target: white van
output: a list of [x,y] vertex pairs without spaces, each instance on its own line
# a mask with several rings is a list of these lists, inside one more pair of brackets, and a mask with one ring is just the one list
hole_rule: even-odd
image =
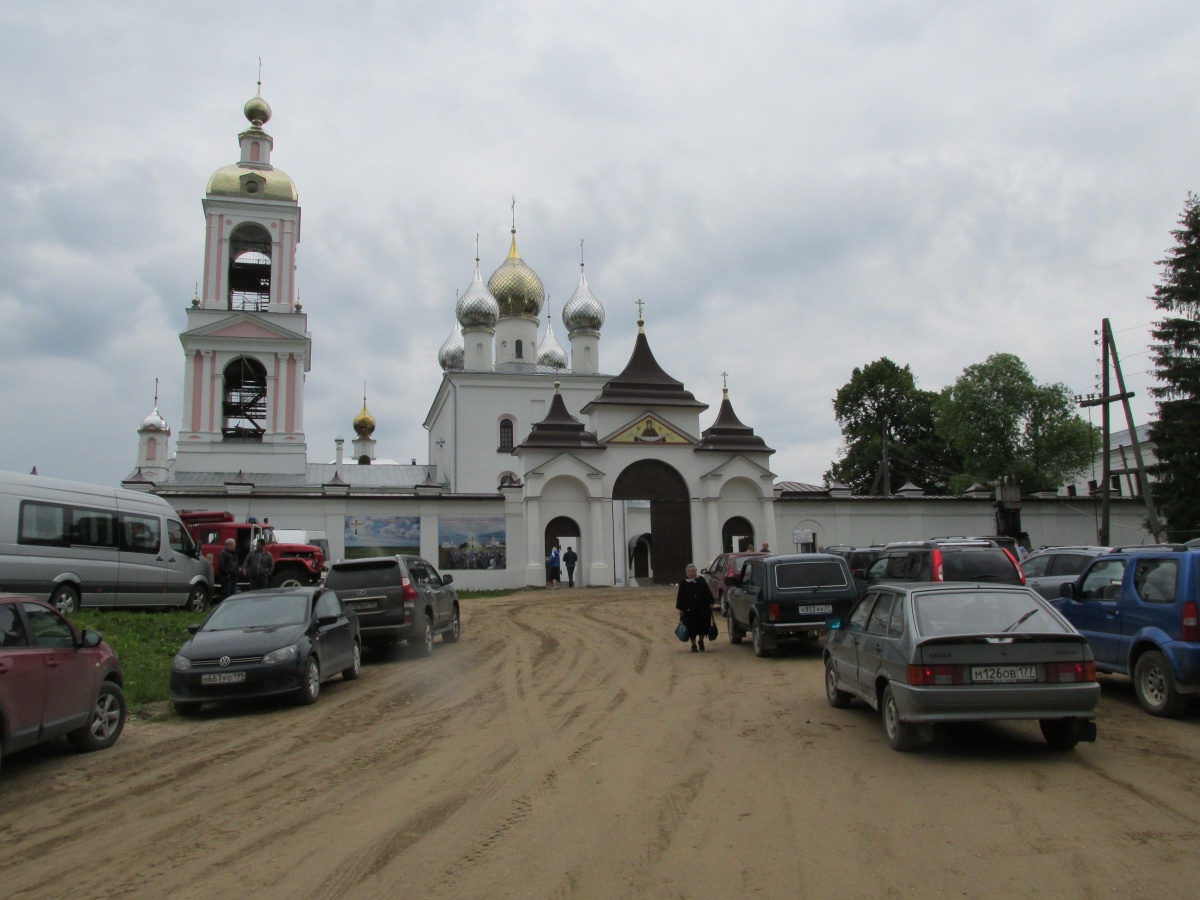
[[0,590],[43,598],[65,614],[82,607],[180,606],[195,612],[205,609],[212,595],[213,572],[172,507],[162,498],[142,493],[38,476],[0,472]]

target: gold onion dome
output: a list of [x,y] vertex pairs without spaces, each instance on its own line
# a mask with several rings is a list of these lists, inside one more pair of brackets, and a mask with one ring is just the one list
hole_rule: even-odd
[[454,370],[463,370],[465,363],[465,342],[457,319],[452,331],[440,348],[438,354],[438,361],[443,371]]
[[456,307],[456,317],[460,326],[467,328],[494,329],[500,314],[500,307],[496,299],[483,284],[479,268],[479,260],[477,256],[475,274],[471,284],[459,300]]
[[365,398],[364,396],[363,410],[353,419],[353,427],[356,433],[362,437],[367,437],[371,436],[376,426],[376,420],[368,411]]
[[268,103],[259,95],[246,102],[244,109],[244,114],[248,121],[255,127],[259,128],[271,119],[271,109]]
[[605,317],[604,307],[588,286],[581,261],[581,271],[579,284],[563,308],[562,315],[563,324],[569,335],[581,332],[598,332],[604,323]]
[[567,369],[568,361],[566,353],[554,336],[552,322],[552,316],[547,316],[547,334],[537,347],[537,364],[558,369]]
[[521,259],[517,247],[514,226],[510,252],[507,259],[492,273],[487,284],[488,289],[497,302],[501,318],[519,318],[536,319],[541,311],[544,300],[544,286],[539,276]]

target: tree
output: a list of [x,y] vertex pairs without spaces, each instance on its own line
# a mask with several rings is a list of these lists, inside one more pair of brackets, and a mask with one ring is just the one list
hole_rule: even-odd
[[1012,354],[1002,353],[991,355],[985,362],[967,367],[955,383],[941,393],[935,415],[937,432],[963,459],[962,474],[952,479],[951,489],[958,492],[975,482],[989,483],[1013,475],[1027,492],[1057,488],[1090,465],[1098,445],[1095,428],[1076,414],[1071,390],[1063,384],[1038,385],[1021,359]]
[[1157,308],[1167,315],[1152,328],[1152,358],[1159,385],[1149,390],[1158,402],[1158,420],[1151,424],[1149,436],[1156,446],[1157,463],[1150,469],[1158,480],[1151,486],[1170,541],[1182,541],[1200,535],[1200,198],[1188,192],[1178,229],[1172,232],[1177,243],[1158,264],[1163,267],[1161,283],[1155,287],[1153,299]]
[[859,494],[883,491],[884,485],[880,477],[886,441],[890,486],[894,490],[909,480],[933,494],[946,493],[950,474],[957,470],[958,462],[944,440],[937,438],[934,428],[934,408],[938,394],[918,389],[910,367],[902,367],[885,357],[860,368],[855,368],[850,379],[837,393],[833,402],[834,412],[844,438],[843,459],[833,463],[825,475],[826,483],[837,480]]

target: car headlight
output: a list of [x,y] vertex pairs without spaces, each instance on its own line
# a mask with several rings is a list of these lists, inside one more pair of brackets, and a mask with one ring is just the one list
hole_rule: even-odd
[[187,658],[180,654],[175,654],[172,665],[172,670],[181,672],[189,670],[192,665],[191,661]]
[[297,659],[298,649],[297,645],[293,644],[283,648],[278,649],[264,655],[261,661],[265,664],[274,664],[293,660]]

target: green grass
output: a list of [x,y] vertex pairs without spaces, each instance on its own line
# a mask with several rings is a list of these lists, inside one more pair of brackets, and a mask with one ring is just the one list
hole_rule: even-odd
[[457,590],[456,592],[460,599],[469,599],[499,597],[507,596],[528,590],[528,588],[522,588],[518,589],[471,590]]
[[186,625],[204,620],[205,615],[182,611],[162,612],[120,610],[107,611],[87,609],[72,614],[71,619],[79,627],[98,631],[117,654],[121,662],[124,679],[124,693],[131,709],[135,710],[147,704],[168,699],[169,675],[173,656],[188,637]]

